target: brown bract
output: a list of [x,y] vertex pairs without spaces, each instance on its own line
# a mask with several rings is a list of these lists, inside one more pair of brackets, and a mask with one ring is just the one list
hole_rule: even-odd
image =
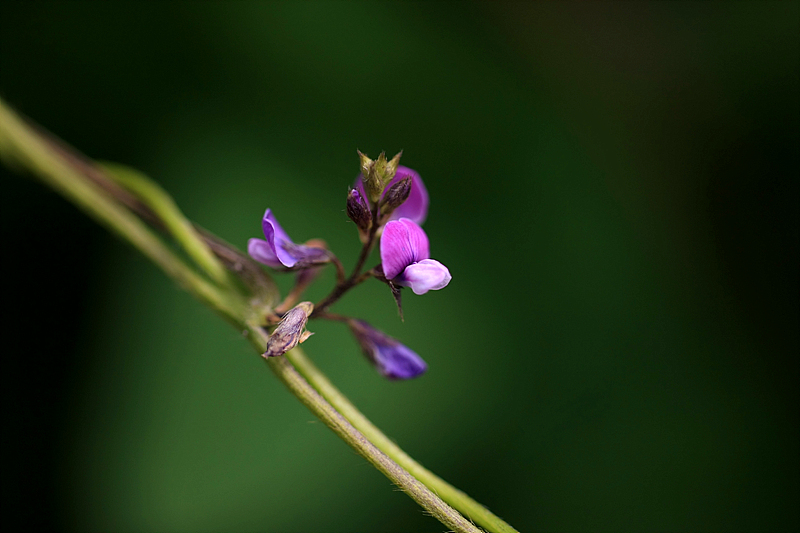
[[282,355],[307,339],[313,334],[305,330],[306,323],[314,308],[312,302],[302,302],[286,313],[286,314],[269,338],[266,351],[262,354],[264,358],[274,357]]

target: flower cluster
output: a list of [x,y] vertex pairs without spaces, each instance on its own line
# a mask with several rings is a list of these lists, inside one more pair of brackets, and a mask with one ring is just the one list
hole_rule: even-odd
[[[267,209],[262,220],[264,239],[249,239],[248,252],[252,258],[274,269],[299,272],[295,287],[267,320],[268,324],[277,324],[264,357],[279,356],[310,336],[304,329],[307,319],[322,318],[346,322],[365,355],[381,374],[390,379],[409,379],[424,373],[428,366],[415,352],[361,320],[329,313],[328,308],[350,289],[371,277],[388,285],[400,308],[401,288],[408,287],[417,295],[446,287],[452,279],[449,270],[440,262],[430,258],[429,240],[421,226],[428,215],[429,195],[418,173],[399,164],[401,153],[388,161],[382,152],[375,161],[360,153],[361,173],[347,194],[346,211],[358,230],[363,249],[350,276],[346,276],[341,263],[322,241],[312,240],[302,244],[295,244],[278,223],[271,209]],[[337,284],[329,295],[315,306],[308,301],[292,307],[304,289],[315,277],[321,266],[331,262],[337,267]],[[381,263],[366,272],[361,272],[371,251],[377,243],[379,247]]]

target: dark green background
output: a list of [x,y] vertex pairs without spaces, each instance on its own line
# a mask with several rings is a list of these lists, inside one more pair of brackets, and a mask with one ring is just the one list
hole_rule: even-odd
[[[76,3],[24,2],[0,6],[0,95],[20,111],[94,158],[117,161],[141,169],[166,186],[189,217],[241,247],[260,234],[260,215],[270,206],[293,239],[324,238],[349,266],[358,252],[356,232],[344,213],[344,194],[357,173],[356,147],[370,154],[405,150],[402,162],[420,171],[432,198],[427,230],[433,255],[450,268],[454,281],[444,290],[405,298],[405,323],[400,323],[387,290],[372,281],[335,308],[367,318],[420,353],[431,365],[428,374],[414,382],[386,383],[363,359],[347,332],[337,324],[314,323],[306,351],[352,400],[411,455],[524,531],[762,531],[800,528],[798,397],[798,72],[799,3],[229,3]],[[62,529],[118,531],[440,531],[444,529],[326,429],[275,380],[237,332],[176,287],[143,258],[37,182],[3,171],[4,395],[3,518],[6,522]],[[319,299],[333,282],[329,272],[310,295]]]

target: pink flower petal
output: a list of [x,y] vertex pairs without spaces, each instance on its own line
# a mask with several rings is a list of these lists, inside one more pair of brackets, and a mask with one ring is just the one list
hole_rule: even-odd
[[400,276],[395,281],[400,285],[410,287],[415,294],[420,295],[424,294],[430,290],[438,290],[443,288],[448,285],[452,278],[450,272],[444,265],[437,261],[432,259],[426,259],[408,266]]
[[384,229],[380,244],[380,253],[384,274],[387,279],[393,279],[401,273],[410,265],[419,261],[429,258],[429,244],[427,236],[419,226],[409,219],[399,219],[401,220],[388,222]]

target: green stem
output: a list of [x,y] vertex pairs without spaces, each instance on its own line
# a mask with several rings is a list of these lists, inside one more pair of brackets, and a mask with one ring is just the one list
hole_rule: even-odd
[[228,272],[211,251],[202,238],[198,235],[193,226],[184,216],[172,198],[156,183],[139,171],[126,166],[107,162],[103,162],[100,166],[106,174],[147,203],[164,224],[167,231],[173,236],[200,268],[220,286],[228,288],[233,286]]
[[[273,357],[266,359],[267,364],[279,379],[291,390],[293,394],[342,439],[401,489],[442,523],[457,532],[479,533],[481,531],[421,482],[379,449],[369,438],[353,426],[347,418],[321,396],[296,369],[288,357]],[[261,328],[253,325],[248,328],[249,339],[259,352],[263,352],[266,348],[267,337]]]
[[234,322],[244,315],[245,305],[242,300],[225,294],[198,274],[165,245],[155,233],[140,219],[86,179],[68,163],[50,150],[48,145],[0,100],[0,156],[12,165],[16,164],[26,168],[63,195],[80,207],[92,217],[132,244],[185,288],[230,320]]
[[329,403],[371,442],[403,468],[423,483],[445,501],[475,523],[493,533],[517,533],[514,528],[463,492],[454,487],[418,463],[384,434],[351,403],[304,354],[299,347],[285,354],[295,367],[303,376]]

